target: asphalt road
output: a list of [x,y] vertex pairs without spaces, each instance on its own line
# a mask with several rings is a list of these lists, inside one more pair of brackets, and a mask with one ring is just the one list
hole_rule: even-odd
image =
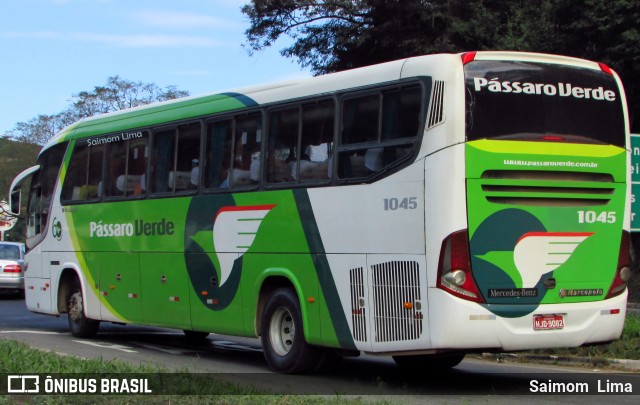
[[[274,374],[267,368],[258,340],[218,335],[212,335],[201,344],[193,344],[186,341],[181,331],[128,325],[102,324],[99,335],[93,339],[79,339],[71,336],[67,329],[66,317],[49,317],[28,312],[22,299],[0,295],[0,338],[12,339],[55,352],[87,358],[119,359],[134,364],[154,364],[168,369],[200,373],[213,373],[233,382],[279,393],[339,395],[378,396],[400,403],[446,403],[475,402],[488,403],[583,403],[586,399],[591,403],[611,403],[613,395],[617,404],[637,404],[640,393],[640,374],[619,374],[594,370],[523,364],[499,363],[467,359],[448,373],[432,374],[427,371],[418,373],[402,372],[389,357],[365,356],[344,359],[337,368],[311,376],[295,376]],[[588,383],[590,396],[545,394],[541,391],[552,386],[546,382],[561,384],[554,387],[567,387],[583,382]],[[597,392],[610,386],[607,382],[629,383],[634,395],[614,395],[610,392]]]

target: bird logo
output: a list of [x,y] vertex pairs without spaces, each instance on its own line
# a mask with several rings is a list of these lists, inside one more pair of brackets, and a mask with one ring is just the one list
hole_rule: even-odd
[[[214,248],[218,256],[220,267],[220,278],[219,285],[222,286],[227,280],[233,268],[234,261],[246,253],[253,244],[255,240],[259,228],[263,220],[266,216],[276,205],[258,205],[256,206],[226,206],[221,208],[217,213],[214,219],[213,230],[213,240]],[[221,254],[219,253],[236,253],[234,254]]]
[[538,283],[542,275],[555,270],[565,263],[573,254],[577,247],[593,234],[588,232],[530,232],[523,235],[517,242],[513,254],[516,267],[521,276],[523,288],[532,288]]

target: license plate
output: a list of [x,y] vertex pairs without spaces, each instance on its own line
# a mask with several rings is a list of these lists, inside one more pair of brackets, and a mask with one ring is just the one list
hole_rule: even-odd
[[543,330],[562,329],[564,326],[564,315],[534,315],[533,320],[533,326],[534,330]]

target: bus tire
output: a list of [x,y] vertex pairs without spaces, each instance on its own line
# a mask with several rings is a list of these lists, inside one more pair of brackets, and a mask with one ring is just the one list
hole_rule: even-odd
[[68,299],[68,321],[69,327],[73,336],[81,338],[89,338],[94,336],[97,334],[99,327],[99,321],[87,318],[85,315],[84,310],[83,295],[80,287],[76,284],[72,289],[72,291]]
[[297,295],[289,288],[279,288],[269,298],[262,314],[261,327],[261,340],[264,353],[269,368],[274,371],[287,374],[302,373],[309,371],[315,366],[319,355],[318,349],[306,343],[304,333],[300,305]]
[[464,359],[466,353],[455,352],[457,353],[449,353],[426,355],[424,355],[392,356],[398,366],[406,370],[441,371],[447,370],[456,366]]

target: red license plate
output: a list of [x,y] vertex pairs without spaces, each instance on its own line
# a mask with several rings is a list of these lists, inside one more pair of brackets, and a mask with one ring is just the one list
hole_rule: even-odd
[[533,326],[534,330],[543,330],[562,329],[564,326],[564,315],[534,315],[533,320]]

